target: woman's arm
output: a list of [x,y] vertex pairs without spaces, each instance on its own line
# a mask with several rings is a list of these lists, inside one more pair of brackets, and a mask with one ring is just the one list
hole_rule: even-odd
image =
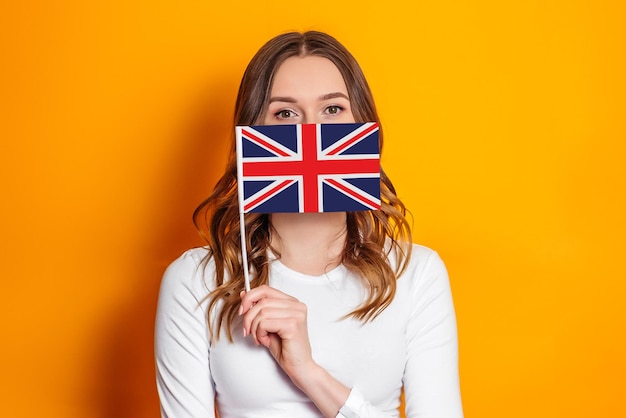
[[209,366],[209,342],[206,318],[206,306],[200,302],[203,293],[207,293],[199,273],[204,270],[198,267],[200,256],[197,251],[191,250],[172,263],[166,271],[161,284],[156,318],[155,343],[157,386],[161,404],[162,417],[173,417],[214,418],[214,389]]
[[460,394],[458,372],[458,353],[456,320],[447,271],[439,256],[433,252],[426,261],[425,267],[416,278],[412,291],[412,310],[407,331],[407,341],[408,345],[404,384],[407,418],[462,418],[463,414]]

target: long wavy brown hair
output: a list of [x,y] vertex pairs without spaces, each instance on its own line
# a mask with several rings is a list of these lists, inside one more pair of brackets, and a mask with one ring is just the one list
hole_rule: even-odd
[[[406,267],[411,251],[411,230],[406,218],[406,208],[397,196],[391,181],[381,168],[381,209],[377,211],[347,212],[347,235],[341,263],[361,277],[368,294],[362,305],[347,314],[365,322],[373,319],[391,303],[396,291],[396,281]],[[329,59],[339,69],[347,86],[352,112],[356,122],[379,121],[370,88],[357,62],[345,47],[326,33],[311,31],[303,33],[293,32],[277,36],[265,44],[252,59],[243,76],[236,101],[234,125],[252,125],[261,123],[268,102],[274,76],[278,68],[287,58],[295,56],[317,56]],[[193,215],[194,224],[208,244],[209,252],[205,261],[213,260],[215,266],[214,289],[207,297],[209,301],[208,312],[216,312],[216,316],[208,320],[211,339],[218,338],[223,327],[232,342],[232,331],[240,300],[239,294],[244,288],[244,274],[241,257],[235,140],[233,131],[227,167],[210,196],[198,206]],[[268,252],[272,230],[268,214],[245,214],[246,241],[252,287],[268,284],[269,278]],[[395,261],[393,268],[389,258],[393,251]],[[379,134],[380,146],[382,151],[382,128]]]

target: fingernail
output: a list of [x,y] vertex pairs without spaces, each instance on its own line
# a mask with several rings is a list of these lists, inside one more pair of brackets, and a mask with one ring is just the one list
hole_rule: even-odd
[[243,337],[245,338],[247,336],[247,332],[245,326],[243,329]]
[[241,316],[243,312],[243,305],[240,305],[240,306],[238,310],[238,315]]

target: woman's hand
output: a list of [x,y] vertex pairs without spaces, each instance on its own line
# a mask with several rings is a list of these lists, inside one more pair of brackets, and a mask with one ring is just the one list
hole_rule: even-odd
[[241,305],[238,313],[243,316],[243,336],[252,336],[256,343],[268,347],[270,352],[282,369],[292,380],[297,385],[318,366],[312,358],[307,326],[307,310],[306,305],[294,298],[276,289],[264,285],[241,294]]
[[290,378],[316,405],[325,417],[335,417],[337,412],[346,401],[350,393],[350,389],[337,380],[315,362],[312,357],[307,327],[307,310],[306,305],[294,298],[276,289],[264,285],[246,292],[241,292],[241,304],[238,315],[243,315],[243,331],[244,337],[251,335],[257,344],[261,344],[269,348],[270,352],[281,368]]

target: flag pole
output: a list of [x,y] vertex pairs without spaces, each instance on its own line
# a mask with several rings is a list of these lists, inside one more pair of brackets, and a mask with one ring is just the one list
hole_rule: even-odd
[[241,240],[242,262],[242,266],[244,273],[244,279],[246,293],[250,291],[250,281],[248,265],[247,254],[247,250],[245,230],[245,226],[244,213],[240,210],[240,236]]
[[247,246],[246,241],[244,211],[243,196],[242,173],[242,160],[241,137],[242,126],[235,126],[236,142],[237,164],[238,201],[239,211],[240,234],[242,258],[242,266],[244,274],[244,278],[245,290],[246,292],[250,291],[250,281],[247,254]]

